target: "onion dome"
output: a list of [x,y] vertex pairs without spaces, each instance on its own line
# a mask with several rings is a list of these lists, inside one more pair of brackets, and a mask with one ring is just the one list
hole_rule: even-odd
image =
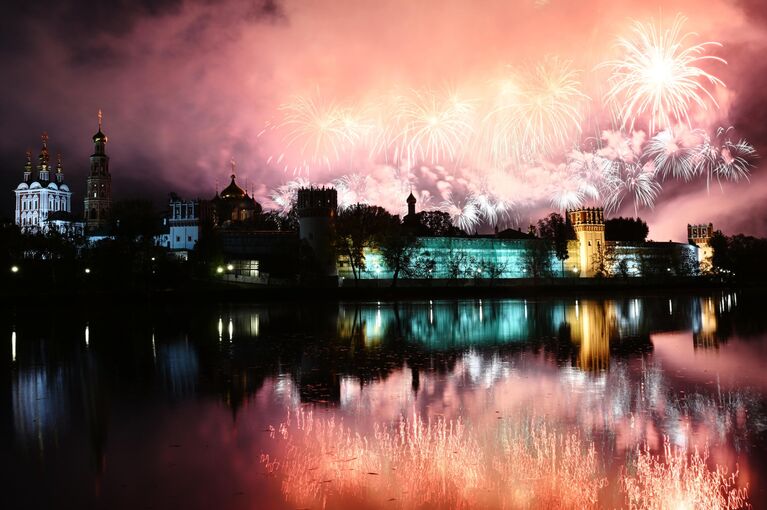
[[107,143],[107,137],[102,131],[102,112],[103,111],[99,110],[98,115],[98,132],[93,135],[93,142],[100,142]]
[[220,197],[224,199],[241,198],[246,197],[246,192],[235,183],[235,175],[231,173],[231,183],[220,193]]
[[415,204],[417,201],[413,194],[412,195],[412,191],[407,198],[406,200],[408,204]]

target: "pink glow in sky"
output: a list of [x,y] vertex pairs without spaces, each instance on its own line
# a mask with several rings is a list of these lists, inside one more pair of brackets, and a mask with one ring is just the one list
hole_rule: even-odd
[[[76,205],[81,200],[98,108],[104,109],[116,198],[144,196],[160,201],[169,191],[206,198],[227,180],[230,158],[237,160],[238,178],[269,208],[271,190],[297,177],[275,159],[287,151],[284,137],[263,128],[280,120],[280,106],[296,95],[318,94],[340,104],[361,105],[400,90],[454,90],[474,97],[506,69],[530,68],[550,57],[571,62],[587,100],[580,106],[582,133],[569,133],[576,145],[601,136],[606,117],[601,106],[607,77],[599,64],[616,56],[615,38],[629,35],[632,21],[672,23],[678,12],[689,18],[683,29],[699,34],[692,42],[717,41],[723,44],[708,51],[728,62],[702,64],[727,85],[707,87],[719,106],[689,111],[694,127],[708,130],[731,125],[762,153],[767,146],[767,131],[763,127],[765,69],[760,57],[767,44],[767,18],[760,14],[758,0],[675,1],[603,0],[393,1],[368,2],[331,0],[273,2],[269,0],[205,2],[171,0],[95,8],[78,3],[12,7],[4,18],[1,56],[6,77],[0,93],[0,180],[8,191],[21,179],[25,149],[37,150],[40,131],[49,131],[53,151],[63,151],[67,180],[74,186]],[[558,185],[578,188],[563,172],[564,150],[559,150],[524,168],[499,168],[476,160],[458,165],[415,165],[409,168],[352,157],[306,170],[299,176],[321,184],[352,174],[368,179],[359,197],[400,212],[410,186],[418,193],[420,206],[438,207],[490,189],[494,197],[514,205],[506,223],[525,225],[551,209],[551,194]],[[767,234],[764,210],[767,183],[757,164],[749,181],[706,188],[705,179],[665,183],[654,209],[639,209],[639,214],[649,222],[651,239],[685,239],[687,223],[710,222],[727,233]],[[10,192],[3,196],[3,215],[10,215]],[[618,213],[634,215],[633,205],[626,201]]]

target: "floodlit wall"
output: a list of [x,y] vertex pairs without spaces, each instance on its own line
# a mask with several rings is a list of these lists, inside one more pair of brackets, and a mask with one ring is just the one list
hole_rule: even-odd
[[[432,273],[415,275],[416,278],[448,279],[453,278],[524,278],[530,276],[531,257],[546,258],[554,276],[561,273],[561,264],[556,258],[553,252],[541,254],[540,247],[546,245],[544,240],[513,240],[489,238],[463,238],[435,237],[433,238],[420,238],[420,245],[415,254],[414,259],[433,259],[435,263]],[[364,249],[366,268],[360,275],[361,279],[381,278],[385,279],[392,278],[393,272],[388,268],[378,249]],[[352,271],[346,260],[339,261],[339,276],[346,278],[353,278]],[[408,278],[408,276],[400,273],[399,278]],[[538,254],[533,253],[538,248]]]
[[[422,271],[412,274],[400,273],[399,278],[406,279],[460,279],[472,278],[487,279],[508,279],[533,277],[531,266],[536,264],[550,268],[545,276],[562,277],[575,277],[582,276],[580,245],[578,241],[569,241],[568,246],[569,257],[563,263],[557,259],[550,243],[540,239],[514,240],[490,238],[463,238],[436,237],[432,238],[420,238],[420,244],[413,257],[414,262],[434,259],[432,272]],[[694,274],[697,268],[698,250],[694,245],[678,243],[648,243],[634,244],[608,241],[602,246],[606,276],[623,276],[630,277],[672,275],[684,276]],[[366,248],[364,252],[366,268],[360,275],[360,279],[391,279],[394,272],[386,264],[379,250]],[[347,260],[340,258],[338,264],[338,276],[349,279],[355,278]],[[590,276],[595,273],[593,256],[587,267]]]

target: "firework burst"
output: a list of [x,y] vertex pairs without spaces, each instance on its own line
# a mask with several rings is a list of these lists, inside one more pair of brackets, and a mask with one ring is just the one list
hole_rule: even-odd
[[474,113],[474,108],[471,101],[462,99],[455,94],[450,94],[446,98],[431,91],[415,91],[400,97],[397,113],[396,125],[401,126],[401,130],[395,138],[394,143],[401,155],[407,157],[410,161],[431,164],[445,163],[459,159],[466,141],[471,137],[473,130],[472,118]]
[[706,176],[707,190],[713,177],[721,184],[722,179],[736,182],[742,179],[748,179],[751,167],[757,156],[756,149],[744,140],[732,141],[729,136],[733,129],[732,127],[726,128],[719,127],[713,138],[705,134],[703,141],[696,150],[692,158],[698,173]]
[[717,42],[705,42],[687,46],[687,40],[698,35],[681,31],[687,19],[679,14],[670,28],[665,30],[650,23],[634,22],[632,28],[633,38],[618,38],[617,45],[623,54],[621,59],[606,62],[602,65],[611,71],[610,83],[611,87],[606,96],[606,101],[617,106],[623,128],[633,128],[638,119],[647,117],[651,133],[672,127],[679,122],[690,125],[690,109],[694,105],[706,111],[709,102],[718,107],[717,102],[706,86],[726,86],[720,79],[698,66],[707,62],[726,63],[722,58],[706,54],[710,49],[722,46]]
[[604,159],[602,163],[605,179],[604,206],[609,213],[618,211],[626,198],[631,198],[634,205],[635,216],[638,216],[638,210],[639,206],[652,208],[662,189],[656,178],[656,173],[651,164],[644,165],[634,162]]
[[[292,101],[280,106],[283,117],[277,128],[285,133],[282,140],[286,150],[295,149],[300,158],[293,171],[298,172],[319,166],[330,167],[351,150],[361,139],[365,132],[364,125],[354,114],[351,108],[341,106],[333,102],[327,102],[308,96],[295,96]],[[284,160],[284,156],[279,156],[278,161]]]
[[571,68],[569,62],[551,58],[529,70],[516,73],[498,83],[498,89],[492,109],[484,118],[486,145],[495,164],[503,165],[511,161],[531,161],[562,148],[575,132],[579,133],[582,118],[580,107],[589,98],[581,92],[577,72]]
[[696,174],[695,155],[700,144],[700,140],[705,136],[703,132],[699,130],[666,129],[650,139],[643,153],[643,160],[651,162],[658,173],[665,179],[670,175],[674,178],[681,178],[689,182]]
[[452,223],[459,228],[467,232],[472,232],[477,228],[481,220],[480,213],[474,196],[470,195],[461,200],[455,198],[453,192],[448,192],[444,201],[440,203],[439,208],[450,215]]

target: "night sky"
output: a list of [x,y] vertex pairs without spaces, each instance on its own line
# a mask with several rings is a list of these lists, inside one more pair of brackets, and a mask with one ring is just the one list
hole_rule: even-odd
[[[596,79],[595,67],[634,19],[669,18],[680,12],[688,18],[685,30],[697,33],[702,41],[722,42],[716,54],[728,62],[715,70],[728,88],[711,91],[720,106],[694,115],[700,127],[731,125],[763,155],[767,154],[767,11],[760,0],[665,1],[627,0],[519,0],[477,1],[426,0],[342,1],[127,0],[94,2],[5,1],[0,11],[0,55],[3,79],[0,83],[0,188],[0,218],[13,216],[13,189],[21,179],[26,150],[39,153],[41,132],[49,132],[51,153],[63,152],[65,179],[74,190],[74,212],[82,211],[82,198],[99,108],[103,110],[115,199],[149,197],[160,206],[169,192],[208,198],[228,181],[230,159],[236,158],[238,181],[268,207],[270,190],[297,176],[270,162],[284,149],[279,138],[262,134],[265,126],[279,115],[278,107],[294,94],[309,94],[317,90],[340,100],[367,96],[371,91],[397,87],[443,86],[478,80],[500,65],[525,65],[553,54],[572,61],[587,89]],[[705,181],[667,183],[653,210],[638,211],[650,225],[650,238],[685,240],[687,223],[710,222],[730,234],[767,235],[767,179],[758,161],[749,181],[706,188]],[[523,225],[546,208],[527,208],[517,220]],[[329,169],[302,176],[321,183],[330,180]],[[375,167],[353,169],[380,179]],[[625,206],[621,213],[633,215],[633,207]]]

